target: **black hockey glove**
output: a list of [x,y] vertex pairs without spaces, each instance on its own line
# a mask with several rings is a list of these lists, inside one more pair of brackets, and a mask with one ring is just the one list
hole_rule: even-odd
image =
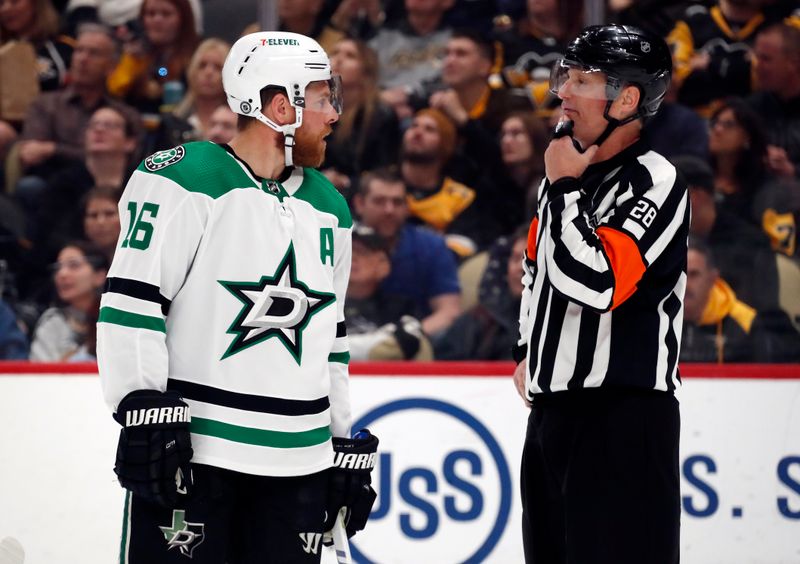
[[352,440],[336,437],[332,438],[334,451],[334,466],[331,470],[329,486],[325,531],[330,531],[333,527],[340,509],[345,506],[346,511],[344,520],[347,536],[351,537],[365,527],[377,495],[371,485],[371,472],[375,465],[377,456],[378,438],[371,434],[368,429],[361,429]]
[[114,470],[122,486],[135,494],[166,507],[176,507],[178,493],[187,494],[192,482],[190,462],[193,454],[189,430],[190,415],[188,406],[176,391],[161,392],[156,390],[139,390],[130,393],[123,398],[114,417],[123,427],[120,434]]

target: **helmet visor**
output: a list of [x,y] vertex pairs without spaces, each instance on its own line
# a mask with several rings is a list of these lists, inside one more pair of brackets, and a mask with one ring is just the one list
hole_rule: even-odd
[[327,81],[330,89],[330,100],[332,105],[338,114],[341,115],[343,110],[343,88],[340,75],[331,75],[331,78]]
[[582,64],[562,58],[554,64],[551,70],[549,86],[550,92],[557,96],[564,88],[569,88],[569,95],[592,99],[607,100],[616,98],[620,91],[619,82],[612,77],[608,77],[602,69]]
[[[315,81],[311,82],[315,87],[307,86],[304,95],[304,111],[317,112],[328,112],[331,107],[340,115],[342,112],[342,85],[339,75],[334,75],[330,79]],[[327,89],[323,88],[327,85]]]

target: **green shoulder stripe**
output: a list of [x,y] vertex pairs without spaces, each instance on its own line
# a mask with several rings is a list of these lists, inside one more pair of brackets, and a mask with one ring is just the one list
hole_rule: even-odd
[[214,143],[203,141],[189,143],[153,154],[141,162],[137,170],[150,174],[155,174],[170,179],[189,192],[201,193],[216,199],[234,189],[243,188],[259,188],[222,147]]
[[341,228],[350,228],[353,224],[349,208],[345,199],[325,176],[317,170],[310,168],[304,168],[304,177],[301,185],[294,196],[306,201],[319,211],[329,213],[337,217]]

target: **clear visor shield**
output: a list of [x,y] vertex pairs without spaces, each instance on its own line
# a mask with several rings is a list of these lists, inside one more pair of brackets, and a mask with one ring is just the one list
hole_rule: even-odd
[[598,68],[584,65],[564,59],[559,59],[552,68],[550,76],[549,91],[558,97],[562,89],[566,89],[569,95],[592,99],[605,100],[614,100],[621,90],[621,83],[612,77],[608,77],[604,71]]
[[334,75],[327,81],[330,89],[330,100],[332,105],[338,114],[341,115],[343,110],[343,88],[341,78],[339,75]]
[[324,84],[328,86],[328,89],[314,89],[312,93],[307,86],[305,93],[304,106],[304,111],[321,112],[327,112],[329,104],[340,116],[343,109],[342,86],[341,79],[339,75],[334,75],[326,81],[320,81],[316,84]]

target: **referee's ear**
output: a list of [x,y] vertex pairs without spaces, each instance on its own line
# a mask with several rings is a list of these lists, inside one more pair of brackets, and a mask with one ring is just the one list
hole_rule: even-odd
[[609,115],[621,120],[635,114],[638,110],[641,92],[637,86],[629,85],[624,87],[620,93],[614,101]]

